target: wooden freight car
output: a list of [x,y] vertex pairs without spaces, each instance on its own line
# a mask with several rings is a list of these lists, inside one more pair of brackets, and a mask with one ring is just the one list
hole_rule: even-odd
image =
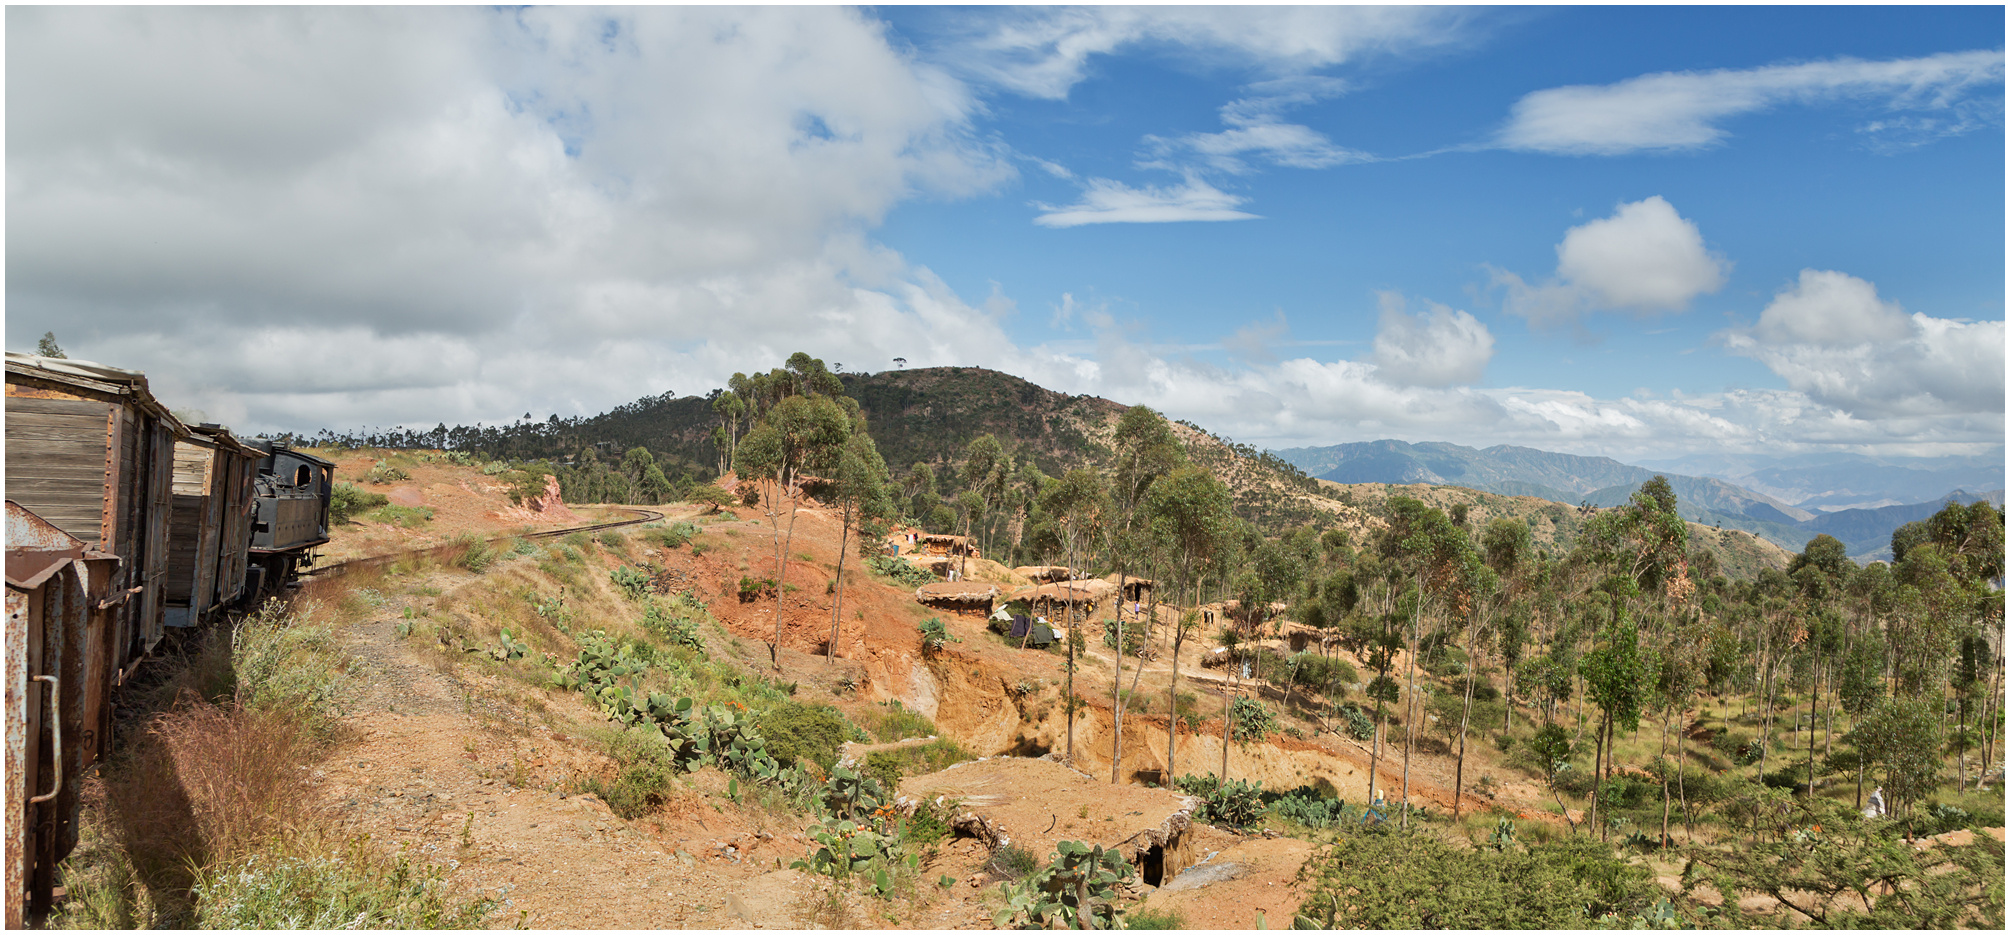
[[212,424],[191,426],[192,437],[176,441],[175,446],[165,603],[165,626],[193,627],[213,611],[245,596],[247,557],[257,505],[254,479],[264,452],[236,439],[226,428]]
[[115,603],[110,661],[120,682],[163,636],[174,445],[191,432],[151,395],[144,374],[83,361],[6,354],[6,496],[90,548],[122,559],[107,600]]

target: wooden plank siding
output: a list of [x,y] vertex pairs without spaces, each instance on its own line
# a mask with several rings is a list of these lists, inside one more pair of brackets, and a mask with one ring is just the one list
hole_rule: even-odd
[[106,425],[111,406],[106,402],[9,397],[6,406],[6,476],[8,496],[66,533],[88,543],[100,543],[103,538],[102,522],[105,492]]

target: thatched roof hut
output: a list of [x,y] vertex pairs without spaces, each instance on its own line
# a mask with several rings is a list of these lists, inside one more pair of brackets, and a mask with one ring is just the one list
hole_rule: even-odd
[[[1122,599],[1126,601],[1143,601],[1147,599],[1149,593],[1155,586],[1156,582],[1152,579],[1130,576],[1123,579],[1122,583],[1123,593]],[[1113,585],[1118,585],[1120,576],[1115,572],[1102,579]]]
[[935,555],[944,555],[975,554],[976,550],[971,543],[969,537],[946,534],[925,534],[919,537],[919,543],[926,552]]
[[1049,584],[1020,589],[1011,595],[1013,600],[1025,599],[1037,608],[1043,604],[1055,607],[1072,606],[1090,608],[1114,597],[1117,590],[1115,585],[1105,581],[1090,579]]
[[1082,578],[1084,573],[1066,566],[1052,565],[1031,565],[1014,567],[1013,572],[1036,582],[1058,582]]
[[1000,592],[997,586],[985,582],[963,581],[950,582],[944,581],[923,585],[915,590],[915,600],[924,605],[956,612],[989,615],[992,611],[993,604]]

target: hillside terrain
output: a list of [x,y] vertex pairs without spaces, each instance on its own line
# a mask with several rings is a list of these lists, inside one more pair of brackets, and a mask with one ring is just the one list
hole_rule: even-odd
[[[1204,629],[1173,646],[1174,607],[1097,608],[1141,634],[1131,655],[1070,614],[1047,610],[1064,641],[1042,648],[998,635],[981,616],[922,605],[913,582],[841,554],[839,513],[814,499],[654,506],[665,518],[633,529],[535,542],[516,537],[557,517],[526,517],[493,465],[441,451],[329,450],[342,481],[393,500],[338,527],[329,557],[406,552],[395,561],[320,574],[291,601],[199,646],[126,736],[137,751],[94,788],[92,837],[66,874],[68,925],[330,926],[359,918],[397,927],[521,925],[536,928],[996,927],[1026,916],[1012,889],[1073,841],[1120,851],[1129,875],[1098,899],[1137,923],[1231,929],[1275,925],[1320,910],[1328,856],[1385,839],[1362,831],[1411,802],[1414,845],[1485,856],[1506,832],[1523,854],[1594,863],[1625,883],[1581,909],[1613,923],[1663,912],[1698,920],[1736,903],[1740,924],[1783,925],[1808,917],[1739,876],[1685,883],[1682,863],[1744,833],[1732,817],[1676,822],[1681,852],[1612,848],[1589,840],[1589,784],[1553,779],[1528,752],[1550,722],[1578,732],[1565,757],[1587,775],[1598,712],[1581,690],[1505,700],[1501,663],[1482,645],[1472,744],[1458,742],[1465,668],[1447,642],[1414,657],[1399,642],[1385,659],[1339,629],[1321,634],[1287,611],[1236,640]],[[1234,487],[1236,507],[1288,527],[1303,513],[1365,547],[1413,500],[1477,531],[1507,517],[1529,528],[1532,557],[1550,566],[1595,515],[1579,507],[1452,486],[1314,483],[1190,426],[1170,426],[1191,457]],[[1722,798],[1768,772],[1737,739],[1779,729],[1744,690],[1754,670],[1734,655],[1676,728],[1687,741],[1687,795]],[[2001,853],[2000,813],[1967,791],[1939,849],[2001,877]],[[1790,557],[1753,536],[1690,524],[1688,545],[1740,580]],[[346,915],[328,917],[303,879],[260,870],[337,846]],[[1664,812],[1638,767],[1627,767],[1606,819],[1644,830]],[[677,751],[664,737],[699,729],[771,752],[787,769]],[[845,826],[885,836],[857,875],[834,871],[816,855]],[[219,815],[284,815],[291,851],[269,851]],[[981,556],[963,563],[965,582],[1011,594],[1031,584],[1020,572]],[[1110,447],[1114,421],[1091,407],[1043,415],[1070,420],[1082,450]],[[1379,664],[1412,687],[1383,712],[1366,687]],[[1613,751],[1644,763],[1668,724],[1646,722]],[[1227,740],[1229,703],[1257,705],[1269,721]],[[1849,804],[1849,770],[1827,763],[1820,801]],[[138,806],[158,789],[179,789],[167,814]],[[1221,770],[1241,783],[1240,800],[1208,785]],[[1988,902],[1944,919],[1989,924]],[[579,506],[585,520],[641,504]],[[789,567],[775,575],[778,538],[787,527]],[[1089,629],[1070,667],[1064,638]],[[221,752],[232,743],[264,744],[259,755]],[[179,729],[219,718],[228,731]]]

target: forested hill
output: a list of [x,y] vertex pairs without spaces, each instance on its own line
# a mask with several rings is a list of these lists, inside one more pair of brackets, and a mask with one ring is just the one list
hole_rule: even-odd
[[[844,394],[859,402],[876,445],[892,474],[906,479],[917,462],[931,466],[936,502],[950,502],[964,486],[958,474],[972,441],[988,433],[1013,460],[1054,478],[1077,466],[1111,467],[1113,433],[1126,405],[1098,397],[1060,393],[1003,372],[970,366],[835,374]],[[712,405],[717,395],[645,397],[598,415],[491,426],[440,426],[430,431],[322,433],[313,441],[322,445],[449,448],[512,461],[545,461],[554,467],[568,498],[646,502],[716,476],[720,453],[713,434],[723,421]],[[1287,460],[1181,421],[1172,427],[1191,460],[1219,477],[1232,493],[1235,513],[1271,536],[1305,524],[1366,536],[1382,525],[1379,497],[1363,489],[1346,494],[1322,485]],[[1538,490],[1498,489],[1473,503],[1478,516],[1506,515],[1528,523],[1545,547],[1566,551],[1576,536],[1575,513],[1550,502],[1580,499],[1548,488]],[[1699,537],[1698,547],[1717,554],[1722,567],[1733,575],[1784,565],[1787,553],[1760,541]],[[1576,482],[1606,493],[1621,487],[1616,474],[1590,464]],[[647,449],[663,476],[652,489],[642,475],[648,462],[625,456],[635,448]],[[1408,493],[1432,501],[1441,497],[1419,486]],[[1459,487],[1484,488],[1467,482],[1442,489],[1456,500]],[[1532,449],[1511,449],[1527,456],[1547,455]]]
[[937,367],[864,374],[840,373],[847,394],[857,400],[867,417],[870,432],[885,462],[899,472],[917,461],[943,468],[961,460],[970,442],[983,434],[992,434],[1023,463],[1030,460],[1049,476],[1061,474],[1085,458],[1095,462],[1108,450],[1094,439],[1099,430],[1112,423],[1127,407],[1104,398],[1063,394],[1003,372],[981,368]]

